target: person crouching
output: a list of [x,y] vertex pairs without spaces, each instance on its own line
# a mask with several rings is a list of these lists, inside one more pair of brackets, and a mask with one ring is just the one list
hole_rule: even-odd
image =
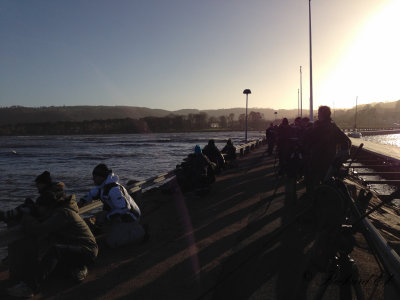
[[146,234],[145,230],[140,223],[141,212],[138,206],[125,188],[119,182],[119,178],[104,164],[99,164],[94,168],[92,173],[95,186],[85,197],[80,200],[79,206],[82,206],[96,199],[100,199],[103,204],[103,208],[106,213],[105,219],[106,243],[109,247],[114,248],[126,245],[132,243],[142,242],[145,238]]
[[30,214],[25,214],[22,218],[21,223],[25,236],[31,238],[22,242],[17,250],[9,253],[10,259],[10,277],[13,273],[13,280],[19,279],[21,281],[7,289],[8,294],[15,297],[23,297],[28,298],[39,292],[41,285],[56,269],[61,271],[78,283],[83,281],[86,277],[88,272],[87,267],[95,261],[98,253],[98,247],[95,238],[86,223],[78,213],[78,206],[74,195],[67,197],[58,198],[54,192],[46,191],[36,200],[38,219]]

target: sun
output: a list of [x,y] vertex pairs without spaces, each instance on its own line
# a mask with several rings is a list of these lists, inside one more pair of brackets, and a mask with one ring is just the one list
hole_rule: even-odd
[[379,101],[394,101],[400,99],[400,86],[398,83],[398,73],[400,69],[400,38],[400,18],[398,18],[398,12],[400,12],[400,0],[393,1],[372,17],[350,47],[347,53],[338,65],[324,81],[321,86],[321,91],[320,99],[330,99],[334,101],[337,108],[347,108],[355,106],[355,100],[358,95],[358,103],[364,104]]

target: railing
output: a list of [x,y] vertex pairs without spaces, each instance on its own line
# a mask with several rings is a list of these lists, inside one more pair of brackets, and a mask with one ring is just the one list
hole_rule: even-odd
[[362,222],[366,231],[364,234],[369,236],[375,247],[378,253],[380,260],[384,267],[386,271],[385,286],[385,299],[399,299],[398,297],[400,294],[400,259],[398,255],[392,248],[375,227],[371,223],[368,219],[364,218]]
[[[398,128],[357,128],[357,131],[361,133],[362,135],[367,136],[380,135],[395,134],[400,133],[400,128],[396,127]],[[354,129],[347,129],[347,128],[342,130],[344,130],[344,132],[349,132],[353,130]]]
[[[127,190],[131,196],[138,197],[143,190],[161,183],[166,180],[175,176],[175,170],[171,170],[171,171],[152,177],[143,181],[137,182],[127,186]],[[16,226],[0,232],[0,247],[5,247],[13,241],[18,239],[22,237],[21,226]],[[250,150],[263,143],[265,139],[261,138],[242,145],[236,146],[236,152],[239,152],[241,157],[242,156],[250,152]],[[95,200],[79,209],[79,214],[84,214],[95,209],[97,209],[104,204],[99,200]]]
[[[383,127],[377,128],[361,127],[357,127],[357,130],[360,131],[385,131],[400,130],[400,127],[398,126],[396,127]],[[355,129],[352,127],[343,127],[342,129],[345,131],[351,131]]]
[[[377,256],[385,271],[385,292],[384,290],[385,299],[400,299],[400,257],[370,221],[365,216],[365,211],[367,207],[362,203],[363,201],[356,197],[352,203],[354,210],[358,212],[357,218],[361,218],[361,212],[364,216],[361,220],[363,230],[361,232],[369,243],[372,243],[372,249],[374,249]],[[377,197],[383,203],[387,202],[384,197]],[[392,195],[385,198],[392,199]],[[363,207],[361,211],[358,208]]]
[[[367,240],[372,244],[372,248],[376,250],[377,256],[384,268],[386,273],[385,284],[385,299],[400,299],[400,260],[399,256],[381,234],[368,219],[364,217],[362,219],[363,229],[364,227],[363,233]],[[355,179],[360,181],[363,185],[370,184],[386,184],[397,185],[398,190],[400,187],[400,180],[396,179],[389,179],[385,178],[377,180],[365,180],[359,177],[361,175],[399,176],[400,172],[397,171],[400,164],[400,161],[394,158],[372,152],[371,150],[362,149],[360,157],[357,158],[355,162],[362,164],[358,166],[351,165],[351,168],[361,168],[374,170],[378,169],[380,171],[358,172],[354,172]],[[375,207],[375,209],[399,196],[396,192],[390,195],[375,195],[381,202],[381,204]],[[357,197],[354,197],[356,204],[361,203]],[[365,210],[360,213],[365,213]]]
[[240,154],[240,156],[242,156],[246,154],[252,149],[253,149],[257,146],[265,142],[265,140],[264,138],[260,138],[260,139],[255,140],[239,146],[235,147],[236,148],[236,152],[239,152]]

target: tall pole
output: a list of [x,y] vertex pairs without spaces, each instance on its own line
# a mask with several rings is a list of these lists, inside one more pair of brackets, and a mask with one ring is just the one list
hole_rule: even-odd
[[356,98],[355,116],[354,131],[356,131],[357,125],[357,109],[358,95]]
[[247,143],[247,139],[248,123],[248,95],[246,92],[246,123],[245,127],[246,125],[245,130],[245,143]]
[[300,103],[299,92],[299,88],[298,90],[298,116],[300,116]]
[[302,118],[302,66],[300,66],[300,115]]
[[334,121],[336,119],[335,116],[335,102],[333,99],[333,107]]
[[313,121],[313,93],[312,74],[312,47],[311,28],[311,0],[309,0],[309,41],[310,59],[310,121]]
[[251,90],[249,89],[245,89],[243,92],[243,94],[246,94],[246,112],[245,129],[245,141],[247,144],[247,137],[248,121],[248,112],[247,114],[248,108],[248,94],[251,94]]

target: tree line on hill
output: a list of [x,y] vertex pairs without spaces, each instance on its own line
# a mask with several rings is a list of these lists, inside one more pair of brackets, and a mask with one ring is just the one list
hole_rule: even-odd
[[[233,113],[228,116],[210,117],[205,113],[191,114],[186,116],[176,115],[172,114],[164,117],[146,117],[138,119],[127,118],[121,119],[96,120],[77,122],[71,122],[63,121],[53,122],[9,124],[0,126],[0,135],[62,135],[85,134],[107,134],[130,133],[172,132],[185,132],[211,130],[244,130],[246,119],[244,114],[241,114],[236,121]],[[248,130],[266,130],[267,122],[261,113],[251,111],[248,115]]]
[[[246,125],[246,117],[244,113],[235,114],[231,111],[243,112],[243,110],[217,110],[210,114],[205,111],[191,110],[186,111],[194,111],[199,113],[189,113],[185,115],[174,113],[165,114],[167,111],[130,107],[111,107],[108,111],[106,107],[64,107],[36,108],[13,107],[0,109],[0,135],[58,135],[81,134],[105,134],[128,133],[173,132],[183,132],[213,130],[244,130]],[[355,108],[346,110],[342,109],[333,111],[332,117],[340,128],[353,128],[356,124],[358,128],[377,128],[400,127],[400,100],[394,102],[360,105],[357,110],[357,120],[355,116]],[[276,114],[270,114],[271,109],[249,111],[247,124],[249,130],[265,130],[271,122],[278,124],[283,117],[287,117],[291,122],[297,115],[297,110],[286,111],[278,110]],[[106,119],[90,119],[98,115],[96,110],[110,117]],[[13,118],[14,122],[3,123],[7,116]],[[308,112],[303,110],[303,116],[307,116]],[[140,117],[125,117],[132,114]],[[267,111],[267,118],[262,111]],[[221,114],[224,112],[231,112],[228,114]],[[48,118],[49,112],[52,117]],[[79,113],[79,118],[75,115]],[[221,113],[217,116],[216,112]]]

